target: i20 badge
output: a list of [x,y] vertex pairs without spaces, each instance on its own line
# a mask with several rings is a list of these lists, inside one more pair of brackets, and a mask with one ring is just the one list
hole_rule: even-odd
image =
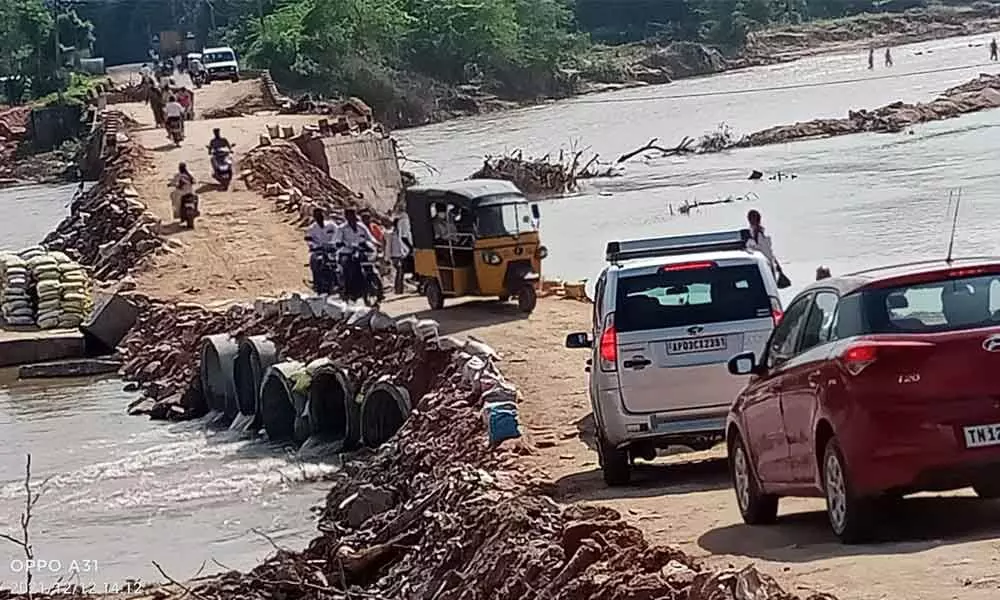
[[1000,334],[996,334],[998,335],[993,335],[985,339],[982,344],[983,349],[990,352],[1000,352]]

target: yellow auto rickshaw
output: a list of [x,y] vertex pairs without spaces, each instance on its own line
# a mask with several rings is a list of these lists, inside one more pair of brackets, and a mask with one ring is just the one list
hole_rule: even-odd
[[521,311],[529,313],[535,308],[541,272],[541,261],[547,256],[547,249],[541,245],[538,228],[539,216],[538,206],[530,203],[514,184],[504,180],[476,179],[444,184],[409,187],[405,193],[407,214],[412,237],[414,275],[431,308],[443,308],[445,299],[463,296],[494,296],[505,302],[515,296]]

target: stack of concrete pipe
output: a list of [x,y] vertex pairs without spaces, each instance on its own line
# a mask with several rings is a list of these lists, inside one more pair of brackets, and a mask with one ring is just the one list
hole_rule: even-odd
[[[300,444],[311,438],[326,443],[338,444],[345,452],[361,446],[376,448],[393,437],[410,416],[412,405],[408,390],[385,376],[373,381],[359,382],[329,359],[319,359],[307,364],[296,361],[279,361],[276,346],[262,335],[236,340],[224,333],[203,338],[200,365],[202,389],[214,423],[256,433],[262,431],[270,441]],[[463,380],[482,393],[495,388],[510,389],[492,364],[497,355],[489,346],[475,339],[463,341],[440,335],[437,321],[409,317],[398,320],[366,307],[353,307],[327,297],[302,297],[296,294],[280,300],[257,300],[254,311],[263,316],[275,314],[335,318],[353,326],[409,333],[444,350],[456,350],[456,360],[462,361]],[[500,406],[509,420],[514,399],[506,393]],[[486,414],[488,430],[492,421],[503,422]],[[510,426],[506,428],[499,436],[510,437]]]

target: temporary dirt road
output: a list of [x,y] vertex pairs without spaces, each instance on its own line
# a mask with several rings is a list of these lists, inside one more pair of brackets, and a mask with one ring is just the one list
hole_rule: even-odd
[[[928,496],[905,500],[896,515],[888,515],[887,540],[877,545],[842,547],[829,532],[821,500],[782,500],[781,521],[772,527],[751,528],[741,524],[720,451],[673,456],[637,470],[634,486],[610,490],[603,484],[594,453],[586,445],[590,407],[586,394],[585,353],[563,348],[565,333],[588,329],[590,306],[578,302],[543,298],[534,313],[526,319],[513,306],[490,302],[464,302],[430,314],[421,298],[405,298],[388,301],[383,308],[396,315],[416,313],[437,319],[446,333],[472,334],[492,344],[503,356],[503,370],[523,391],[522,420],[536,453],[525,458],[551,479],[553,494],[564,502],[590,501],[614,507],[638,524],[654,542],[674,544],[710,563],[742,565],[754,561],[793,591],[817,590],[833,593],[844,599],[997,599],[1000,583],[1000,502],[981,501],[964,492],[952,497]],[[230,192],[205,191],[202,195],[202,217],[196,230],[173,233],[182,246],[139,279],[139,288],[150,293],[199,302],[246,298],[304,289],[306,255],[301,231],[283,220],[267,201],[238,183]],[[251,147],[273,116],[190,122],[187,142],[179,150],[168,147],[163,131],[147,128],[138,133],[139,141],[153,152],[154,168],[138,177],[137,186],[150,207],[169,222],[170,210],[167,182],[179,161],[186,161],[198,178],[208,179],[210,173],[206,146],[213,127],[220,127],[241,152]],[[238,92],[228,84],[215,84],[198,93],[197,107],[224,106]],[[152,121],[145,106],[126,107],[141,123]]]

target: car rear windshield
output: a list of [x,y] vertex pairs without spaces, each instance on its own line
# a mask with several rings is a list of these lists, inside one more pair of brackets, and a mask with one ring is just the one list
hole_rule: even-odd
[[615,321],[616,329],[621,332],[638,331],[761,318],[770,316],[770,303],[759,269],[756,265],[740,265],[690,270],[662,271],[652,274],[621,277],[618,282]]
[[872,333],[911,333],[953,331],[1000,325],[1000,273],[981,276],[946,279],[881,289],[866,290],[863,294],[864,311],[867,318],[867,330]]

